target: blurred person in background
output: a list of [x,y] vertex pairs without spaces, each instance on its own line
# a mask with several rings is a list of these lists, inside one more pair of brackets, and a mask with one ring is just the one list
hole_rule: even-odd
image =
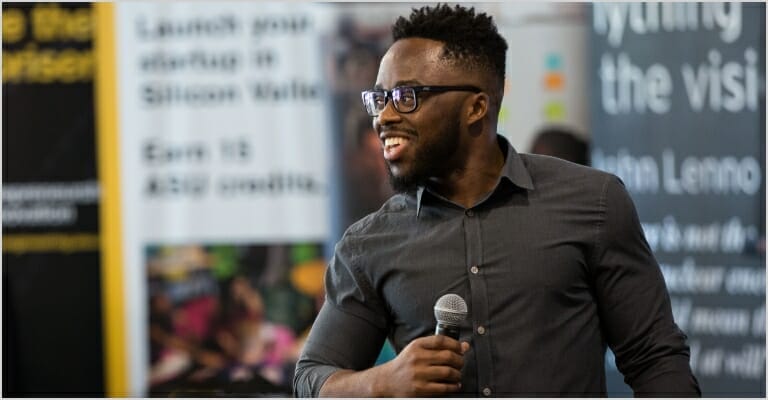
[[[517,153],[495,129],[503,93],[506,41],[499,35],[492,18],[461,6],[440,5],[413,10],[409,18],[400,17],[393,26],[393,43],[380,62],[375,88],[362,93],[363,102],[381,142],[395,194],[379,209],[351,226],[338,243],[325,277],[326,300],[314,324],[296,368],[294,391],[297,396],[391,396],[402,397],[458,394],[468,396],[604,396],[606,392],[604,356],[607,344],[614,350],[618,367],[636,395],[699,396],[701,392],[690,368],[687,338],[674,322],[664,280],[643,235],[634,206],[621,182],[613,175],[551,157]],[[458,294],[468,302],[468,318],[461,322],[459,340],[434,333],[433,304],[446,293]],[[389,362],[374,367],[381,345],[388,336],[399,355]]]
[[586,166],[590,166],[589,147],[589,143],[570,128],[558,126],[549,126],[543,128],[537,132],[532,143],[530,153],[552,156]]

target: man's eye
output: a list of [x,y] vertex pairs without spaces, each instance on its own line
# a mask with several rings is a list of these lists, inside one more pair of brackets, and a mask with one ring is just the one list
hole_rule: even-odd
[[415,93],[414,93],[410,91],[406,91],[402,92],[398,92],[398,101],[404,103],[412,103],[415,99]]

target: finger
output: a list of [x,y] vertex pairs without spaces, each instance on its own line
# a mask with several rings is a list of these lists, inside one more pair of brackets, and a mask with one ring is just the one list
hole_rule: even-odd
[[456,340],[447,336],[443,335],[434,335],[416,339],[425,339],[420,342],[421,347],[426,349],[439,350],[450,350],[455,352],[461,355],[461,344]]
[[421,379],[428,382],[451,383],[457,383],[461,381],[462,376],[460,370],[447,366],[433,366],[424,370]]
[[464,354],[468,351],[469,351],[470,345],[468,342],[461,342],[461,353]]
[[461,389],[461,383],[451,383],[429,382],[422,387],[416,395],[419,396],[438,396],[443,394],[456,392]]
[[438,352],[433,352],[433,353],[429,362],[430,365],[442,365],[451,367],[460,370],[464,364],[464,360],[463,356],[452,351],[448,350],[443,350]]

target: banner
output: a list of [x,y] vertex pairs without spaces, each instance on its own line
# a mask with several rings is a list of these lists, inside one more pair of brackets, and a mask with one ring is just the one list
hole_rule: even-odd
[[328,234],[328,187],[329,123],[319,38],[333,22],[323,5],[231,2],[189,3],[128,2],[115,4],[121,199],[125,281],[130,393],[159,395],[214,394],[223,387],[226,393],[287,393],[301,337],[314,318],[320,287],[307,282],[321,282],[324,265],[323,243]]
[[[691,366],[705,396],[724,397],[765,397],[765,111],[765,4],[752,3],[603,3],[594,5],[591,35],[592,85],[593,166],[621,176],[635,202],[648,241],[661,266],[671,298],[676,322],[688,335],[691,349]],[[619,389],[620,378],[614,369],[608,372],[615,389],[626,395],[629,388]]]
[[3,49],[3,327],[3,396],[103,396],[102,324],[100,290],[100,262],[99,185],[97,181],[94,118],[94,84],[93,17],[90,5],[73,3],[7,4],[2,5]]

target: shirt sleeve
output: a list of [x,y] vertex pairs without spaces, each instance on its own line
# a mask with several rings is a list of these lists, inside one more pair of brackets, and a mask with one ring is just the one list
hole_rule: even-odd
[[386,309],[373,288],[356,264],[360,258],[361,252],[357,251],[356,241],[346,236],[339,243],[325,275],[326,299],[313,325],[296,366],[293,384],[294,395],[298,397],[317,397],[322,386],[331,374],[341,369],[356,370],[363,370],[373,366],[380,352],[387,333],[388,322]]
[[645,238],[633,203],[622,183],[616,176],[610,176],[604,184],[601,205],[604,217],[597,229],[594,269],[595,290],[601,322],[609,345],[615,354],[617,366],[636,396],[697,397],[701,395],[698,383],[690,368],[689,361],[690,353],[685,334],[675,324],[671,309],[670,300],[662,274]]

